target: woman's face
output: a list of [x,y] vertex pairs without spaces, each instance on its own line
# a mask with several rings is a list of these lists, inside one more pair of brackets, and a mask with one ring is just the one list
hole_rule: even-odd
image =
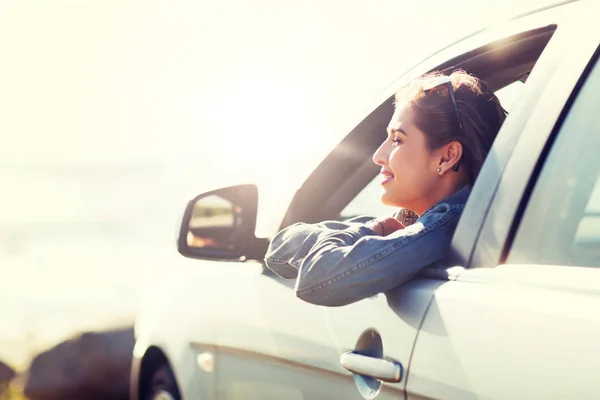
[[381,184],[383,188],[382,201],[386,205],[408,208],[420,214],[433,205],[432,201],[436,196],[436,187],[439,182],[440,176],[436,169],[440,166],[441,156],[438,151],[431,151],[428,147],[425,134],[414,124],[413,113],[410,108],[397,108],[388,126],[388,137],[377,150],[373,157],[374,162],[381,166]]

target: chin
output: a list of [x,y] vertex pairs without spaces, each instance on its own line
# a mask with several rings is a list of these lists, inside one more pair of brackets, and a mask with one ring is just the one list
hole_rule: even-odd
[[381,202],[385,205],[395,207],[402,207],[401,203],[402,203],[398,198],[386,192],[382,194],[381,198]]
[[404,197],[399,195],[395,193],[391,193],[386,191],[382,194],[381,198],[381,202],[385,205],[393,207],[401,208],[405,208],[413,210],[414,202],[409,198]]

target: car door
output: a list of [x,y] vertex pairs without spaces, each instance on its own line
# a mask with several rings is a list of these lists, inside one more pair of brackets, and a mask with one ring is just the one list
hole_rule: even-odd
[[294,400],[356,398],[356,391],[350,378],[338,363],[339,355],[334,345],[332,334],[321,309],[296,298],[293,292],[293,281],[280,278],[266,270],[257,262],[252,266],[247,264],[242,266],[247,269],[247,273],[235,272],[236,281],[228,283],[229,299],[222,299],[219,304],[219,321],[215,337],[217,356],[216,370],[218,378],[216,383],[217,393],[216,398],[224,400],[271,400],[287,399]]
[[[467,218],[462,218],[454,241],[479,233],[471,250],[465,244],[454,249],[468,268],[437,289],[416,341],[407,384],[408,399],[531,399],[600,398],[596,372],[600,369],[600,316],[597,311],[600,306],[600,250],[600,159],[597,155],[600,151],[600,65],[597,60],[599,39],[598,28],[583,17],[577,24],[586,26],[584,36],[580,28],[570,34],[569,46],[530,115],[523,117],[524,127],[504,169],[499,169],[487,162],[483,174],[493,171],[502,173],[499,185],[494,188],[479,180],[465,211]],[[478,219],[482,220],[481,226],[470,224]],[[491,198],[482,204],[480,198]]]

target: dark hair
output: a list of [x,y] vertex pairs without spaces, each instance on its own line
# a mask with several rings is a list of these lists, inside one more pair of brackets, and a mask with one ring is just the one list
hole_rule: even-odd
[[395,98],[395,105],[409,107],[414,113],[415,123],[419,129],[425,133],[429,149],[435,149],[453,141],[459,141],[463,148],[463,153],[460,163],[468,168],[470,184],[474,182],[497,134],[506,117],[506,112],[502,107],[497,97],[488,90],[484,82],[460,69],[449,75],[463,126],[461,131],[446,84],[425,92],[424,87],[430,87],[434,81],[445,74],[437,71],[426,74],[415,80],[397,92]]

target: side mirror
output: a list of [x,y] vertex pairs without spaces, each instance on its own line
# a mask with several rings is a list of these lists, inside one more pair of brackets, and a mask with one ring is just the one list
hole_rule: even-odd
[[256,252],[257,243],[261,241],[255,237],[258,199],[258,188],[254,185],[238,185],[208,192],[197,196],[189,202],[183,217],[178,239],[178,252],[186,257],[216,260],[237,260],[245,258],[251,258]]

